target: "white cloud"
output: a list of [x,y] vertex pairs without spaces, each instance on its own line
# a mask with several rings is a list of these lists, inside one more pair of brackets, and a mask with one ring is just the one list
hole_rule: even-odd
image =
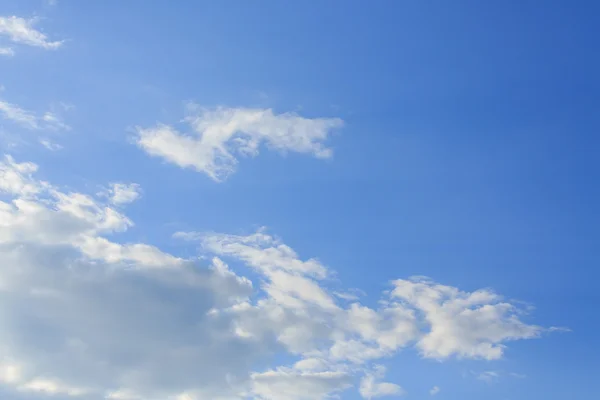
[[[232,273],[225,264],[216,259],[211,267],[201,267],[142,243],[117,244],[102,236],[126,229],[133,224],[128,218],[86,194],[63,192],[51,184],[34,179],[37,166],[7,158],[0,165],[0,191],[11,198],[10,202],[0,202],[0,360],[12,360],[10,364],[0,364],[0,377],[5,384],[17,390],[51,394],[74,395],[84,392],[94,398],[103,397],[103,393],[126,391],[146,398],[164,398],[199,386],[205,392],[222,392],[227,385],[226,374],[249,375],[245,365],[260,351],[231,333],[232,321],[211,318],[207,311],[234,305],[251,294],[252,286],[249,281]],[[201,360],[222,360],[219,365]]]
[[15,53],[13,49],[9,47],[0,47],[0,55],[2,56],[6,56],[11,57],[15,55]]
[[50,379],[36,378],[19,386],[19,390],[35,392],[39,392],[50,395],[56,395],[61,394],[71,396],[80,396],[86,394],[88,390],[81,388],[69,387],[58,381]]
[[31,130],[41,130],[64,131],[72,129],[55,113],[53,112],[46,112],[42,115],[38,116],[34,113],[32,111],[26,110],[14,104],[0,99],[0,113],[3,117],[5,119]]
[[125,184],[127,183],[113,183],[107,193],[109,197],[112,204],[119,205],[123,205],[131,203],[137,200],[141,195],[141,190],[140,185],[133,183]]
[[301,371],[296,371],[292,369],[280,368],[277,370],[273,370],[261,373],[256,373],[251,376],[252,382],[252,387],[251,392],[256,400],[321,400],[331,398],[330,396],[335,393],[346,389],[350,387],[353,379],[346,373],[339,371],[313,372]]
[[[276,400],[330,399],[360,382],[357,390],[366,398],[403,394],[401,386],[383,381],[384,369],[370,363],[415,345],[423,350],[423,342],[439,328],[430,313],[449,314],[472,329],[467,332],[453,327],[448,334],[452,346],[444,345],[434,353],[441,359],[457,354],[478,359],[482,341],[498,345],[519,335],[506,336],[507,326],[527,327],[512,314],[486,312],[484,318],[465,317],[490,304],[498,305],[497,296],[481,291],[468,293],[427,281],[395,281],[392,293],[385,296],[377,310],[357,303],[340,302],[327,287],[330,270],[316,258],[302,259],[293,249],[263,230],[250,235],[180,233],[176,236],[201,243],[203,251],[215,255],[206,266],[194,259],[184,259],[146,243],[113,241],[115,233],[131,230],[134,224],[115,204],[124,205],[128,201],[114,201],[117,191],[97,196],[68,191],[36,178],[37,166],[7,157],[0,163],[0,368],[0,386],[16,393],[121,400],[240,400],[245,399]],[[240,274],[244,267],[258,278],[258,286]],[[219,257],[233,261],[232,269]]]
[[48,139],[40,139],[39,142],[42,146],[51,151],[57,151],[62,149],[64,147],[61,145],[57,144],[53,142]]
[[[340,305],[323,285],[323,281],[330,274],[325,266],[315,259],[301,260],[293,250],[262,230],[247,236],[217,234],[179,233],[178,237],[201,242],[206,250],[241,261],[264,276],[262,288],[267,296],[253,305],[249,304],[232,312],[238,314],[237,324],[246,337],[257,339],[272,335],[292,353],[301,355],[306,362],[301,361],[295,365],[302,369],[310,369],[317,365],[321,371],[324,365],[335,368],[366,365],[372,360],[392,355],[398,350],[415,343],[425,356],[443,359],[456,355],[467,358],[495,358],[500,356],[495,348],[504,346],[503,342],[536,336],[541,328],[524,324],[517,317],[519,311],[514,305],[499,302],[500,297],[485,290],[469,293],[421,279],[394,281],[394,289],[378,310],[355,303],[346,308]],[[461,330],[441,324],[435,317],[436,313],[457,319],[458,323],[465,323],[470,330]],[[376,385],[374,379],[368,378],[365,382],[373,396],[396,387],[388,384]],[[439,339],[435,342],[439,348],[430,344],[431,338],[440,335],[439,329],[447,329],[445,342]],[[323,325],[328,325],[330,329],[323,329]],[[488,312],[489,307],[497,312]]]
[[374,371],[367,373],[361,381],[359,391],[362,397],[369,400],[376,398],[392,396],[401,396],[405,394],[404,388],[396,384],[385,382],[379,382],[379,380],[383,378],[385,374],[385,368],[382,366],[375,366]]
[[257,233],[246,236],[219,234],[202,235],[194,232],[190,233],[179,233],[175,236],[190,239],[202,239],[204,247],[212,252],[241,259],[250,266],[264,273],[270,273],[278,271],[293,272],[325,279],[327,275],[327,268],[314,258],[304,261],[300,260],[294,250],[277,239],[267,234],[261,229]]
[[258,156],[260,145],[265,144],[268,148],[282,152],[293,152],[310,154],[318,158],[329,158],[333,152],[323,144],[333,129],[338,128],[343,124],[342,120],[335,118],[305,118],[293,113],[276,114],[270,109],[230,108],[203,109],[196,106],[190,106],[190,113],[185,119],[192,129],[192,133],[182,133],[171,126],[160,124],[150,128],[137,128],[136,144],[150,155],[160,157],[183,168],[191,168],[204,173],[216,181],[222,181],[235,171],[239,156]]
[[43,121],[43,125],[46,129],[59,130],[69,130],[72,128],[63,122],[60,116],[53,112],[47,112],[41,117],[41,121]]
[[21,376],[20,370],[18,366],[8,362],[0,362],[0,383],[9,384],[13,384],[19,381]]
[[476,374],[477,379],[485,382],[489,384],[493,383],[499,380],[500,376],[500,373],[495,371],[486,371]]
[[14,16],[10,16],[6,17],[0,17],[0,35],[6,36],[10,40],[15,43],[44,48],[45,49],[56,49],[62,45],[63,41],[50,41],[46,35],[40,31],[35,29],[34,26],[38,21],[38,19],[26,19]]
[[46,185],[42,182],[38,182],[33,179],[32,174],[36,172],[38,168],[34,163],[18,163],[10,156],[6,156],[3,162],[0,162],[0,191],[14,195],[18,195],[22,197],[28,197],[37,193]]
[[484,289],[469,293],[461,291],[456,288],[437,284],[426,279],[418,279],[394,281],[394,289],[391,296],[403,301],[422,313],[430,329],[418,342],[418,346],[425,357],[443,359],[453,355],[469,358],[497,359],[502,357],[506,342],[513,340],[536,338],[544,330],[538,326],[525,324],[518,317],[525,312],[513,304],[503,301],[501,297],[489,290]]
[[334,292],[333,294],[337,297],[343,300],[350,301],[354,301],[359,300],[359,297],[356,295],[349,293]]
[[435,396],[436,395],[440,392],[440,388],[438,386],[434,386],[429,392],[431,396]]
[[70,387],[56,380],[41,378],[35,378],[31,380],[24,380],[22,368],[18,365],[8,362],[4,362],[0,361],[0,384],[13,385],[18,392],[35,392],[39,394],[54,395],[58,395],[79,396],[85,394],[87,390],[80,388]]
[[517,379],[525,379],[527,376],[523,374],[520,374],[512,372],[497,371],[493,370],[486,371],[479,372],[473,371],[469,371],[471,375],[475,377],[478,380],[480,380],[486,383],[491,384],[498,382],[500,379],[508,376],[509,377]]
[[38,119],[35,115],[28,111],[23,109],[16,105],[0,100],[0,111],[4,118],[12,121],[27,128],[32,129],[39,129]]

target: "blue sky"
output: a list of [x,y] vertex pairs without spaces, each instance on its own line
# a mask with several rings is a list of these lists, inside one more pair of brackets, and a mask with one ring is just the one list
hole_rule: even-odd
[[507,400],[593,397],[600,364],[596,247],[599,239],[598,96],[600,87],[596,21],[600,6],[588,1],[423,2],[309,1],[298,2],[188,1],[4,1],[0,5],[0,204],[0,394],[9,399],[240,400],[368,399],[382,397]]

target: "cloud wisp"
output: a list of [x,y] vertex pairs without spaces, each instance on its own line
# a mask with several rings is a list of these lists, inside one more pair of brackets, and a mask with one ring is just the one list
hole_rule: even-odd
[[10,47],[0,47],[0,56],[2,56],[11,57],[15,55],[15,51]]
[[35,25],[40,21],[37,18],[27,19],[15,16],[0,16],[0,35],[5,37],[14,44],[19,44],[42,48],[48,50],[54,50],[62,46],[63,41],[56,41],[50,40],[46,34],[35,28]]
[[27,129],[32,130],[67,131],[71,129],[69,125],[67,125],[57,113],[50,111],[45,112],[41,115],[37,115],[33,112],[25,109],[13,103],[0,99],[0,114],[2,118]]

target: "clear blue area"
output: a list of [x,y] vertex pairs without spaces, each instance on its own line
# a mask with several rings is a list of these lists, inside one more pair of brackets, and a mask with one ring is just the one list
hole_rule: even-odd
[[[21,148],[14,157],[39,163],[41,174],[54,182],[78,187],[118,180],[141,183],[145,197],[130,206],[128,214],[137,224],[127,235],[184,255],[194,253],[170,238],[173,231],[186,230],[248,233],[263,224],[306,258],[316,256],[336,271],[344,286],[364,289],[373,305],[390,279],[421,275],[467,290],[489,287],[506,296],[530,302],[537,310],[525,320],[545,326],[567,326],[573,331],[511,344],[503,360],[494,362],[450,361],[443,363],[421,360],[409,349],[388,364],[387,380],[400,383],[415,398],[426,398],[433,383],[443,388],[438,398],[468,400],[592,399],[597,395],[600,372],[598,262],[600,211],[600,54],[598,50],[600,3],[591,1],[179,1],[60,1],[59,7],[40,8],[39,1],[4,1],[0,6],[4,15],[45,16],[44,28],[57,38],[73,38],[59,51],[36,55],[37,49],[23,48],[17,58],[0,60],[0,79],[10,100],[28,109],[42,109],[57,98],[77,106],[68,121],[74,132],[65,134],[63,151],[54,153],[33,147]],[[347,125],[329,141],[336,154],[330,162],[293,154],[284,157],[264,150],[258,158],[241,160],[238,171],[221,185],[203,175],[151,158],[130,143],[131,127],[178,122],[186,99],[205,105],[270,107],[279,112],[295,110],[308,117],[342,117]],[[475,379],[469,371],[495,370],[525,374],[525,380],[506,376],[491,385]]]

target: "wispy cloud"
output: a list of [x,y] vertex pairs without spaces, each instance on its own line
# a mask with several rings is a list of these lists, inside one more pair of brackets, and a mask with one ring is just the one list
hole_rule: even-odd
[[14,104],[1,100],[0,101],[0,111],[5,119],[9,120],[20,125],[30,129],[39,129],[39,119],[32,113]]
[[333,293],[335,296],[343,300],[350,301],[356,301],[360,299],[360,297],[365,295],[365,294],[358,290],[350,291],[351,290],[344,292],[337,292],[337,291]]
[[14,56],[15,53],[13,49],[9,47],[0,47],[0,56],[6,56],[10,57]]
[[49,111],[39,116],[34,113],[34,112],[24,109],[17,105],[0,99],[0,113],[4,119],[10,121],[28,129],[35,130],[71,130],[70,126],[65,123],[59,115],[54,112]]
[[11,41],[18,44],[22,44],[51,50],[59,48],[63,43],[63,41],[53,41],[48,39],[47,35],[34,28],[34,26],[39,20],[35,18],[27,19],[15,16],[5,16],[0,18],[0,35],[6,36]]
[[434,386],[429,392],[431,396],[435,396],[436,395],[440,392],[440,388],[438,386]]
[[475,373],[477,379],[485,382],[489,384],[496,382],[500,379],[500,373],[496,371],[483,371],[485,372]]
[[40,139],[39,142],[42,146],[51,151],[57,151],[62,149],[64,147],[61,145],[57,144],[53,142],[48,139]]
[[62,118],[54,112],[45,112],[41,118],[41,120],[45,123],[45,127],[49,129],[58,130],[70,130],[71,128],[70,126],[63,122]]
[[485,382],[489,384],[495,383],[507,377],[518,379],[524,379],[528,377],[524,374],[522,374],[513,372],[509,372],[497,370],[489,370],[487,371],[478,372],[476,371],[469,371],[470,375],[474,377],[478,380]]

